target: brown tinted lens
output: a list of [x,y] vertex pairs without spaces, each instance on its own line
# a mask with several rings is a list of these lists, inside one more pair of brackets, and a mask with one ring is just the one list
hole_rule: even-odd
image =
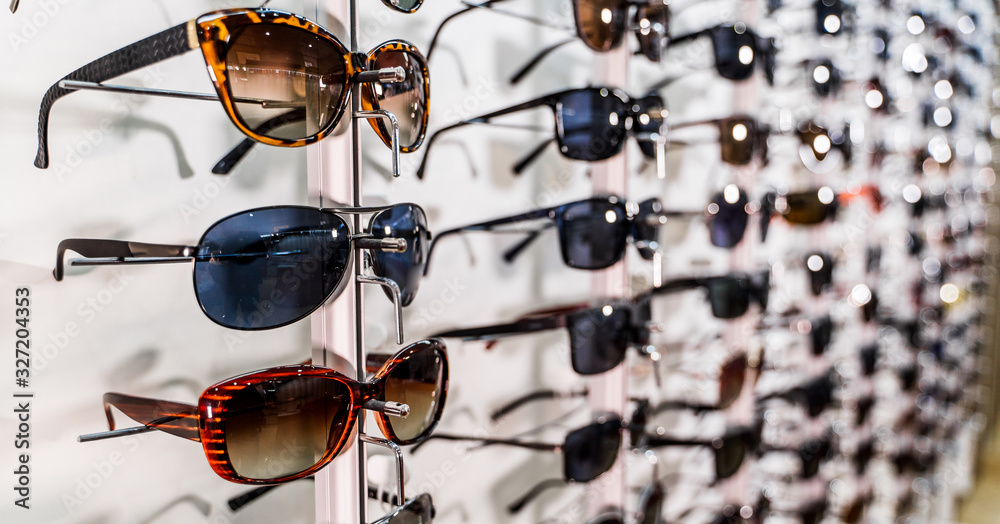
[[423,59],[414,53],[405,51],[385,51],[378,54],[374,62],[374,69],[402,67],[406,73],[405,81],[381,84],[377,83],[372,85],[376,98],[375,103],[379,109],[391,112],[398,119],[400,148],[411,149],[418,145],[423,137],[428,112],[429,94],[426,88],[425,65]]
[[778,210],[788,222],[801,225],[818,225],[828,218],[832,208],[832,204],[835,198],[832,191],[827,186],[818,190],[799,193],[791,193],[783,197],[783,206],[779,204]]
[[576,13],[578,30],[584,41],[591,48],[598,51],[607,51],[619,45],[627,28],[628,0],[575,0],[574,5]]
[[756,125],[753,120],[744,118],[730,118],[723,121],[721,125],[721,133],[720,140],[722,161],[736,165],[745,165],[751,162],[753,158],[755,137],[756,137]]
[[398,364],[385,376],[385,390],[384,400],[407,404],[411,410],[407,418],[385,417],[399,441],[408,442],[421,438],[435,423],[441,408],[447,379],[445,358],[443,353],[432,347],[412,353]]
[[348,421],[351,402],[351,392],[345,384],[334,380],[316,377],[293,377],[285,379],[277,379],[249,386],[238,392],[225,405],[224,437],[226,449],[235,472],[242,477],[259,480],[276,479],[300,473],[319,463],[326,451],[342,438]]
[[814,124],[810,124],[799,131],[799,137],[802,144],[810,148],[814,157],[819,161],[825,160],[829,152],[834,145],[827,130]]
[[299,28],[276,24],[251,24],[232,34],[225,58],[229,92],[232,98],[237,119],[252,131],[265,137],[284,140],[300,140],[312,137],[332,124],[341,109],[338,105],[346,83],[346,63],[341,51],[324,38]]
[[720,388],[719,407],[726,408],[732,405],[738,397],[743,387],[748,365],[746,356],[742,356],[732,360],[723,366],[719,379],[720,383]]

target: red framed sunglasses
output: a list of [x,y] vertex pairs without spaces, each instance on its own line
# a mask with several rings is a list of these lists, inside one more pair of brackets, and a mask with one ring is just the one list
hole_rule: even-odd
[[[428,437],[440,419],[448,390],[448,368],[445,344],[437,339],[429,339],[408,346],[384,362],[367,382],[358,382],[332,369],[306,365],[271,368],[227,379],[205,390],[196,405],[110,393],[104,395],[103,400],[110,431],[80,436],[78,441],[87,442],[157,430],[202,443],[209,465],[222,478],[240,484],[278,484],[313,475],[349,446],[350,438],[361,408],[376,412],[376,422],[386,438],[400,445],[413,444]],[[143,426],[117,430],[111,407],[116,408]]]

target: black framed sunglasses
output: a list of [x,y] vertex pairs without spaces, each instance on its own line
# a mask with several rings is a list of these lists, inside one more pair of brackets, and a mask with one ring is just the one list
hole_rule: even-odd
[[661,285],[637,297],[636,304],[648,301],[652,297],[704,288],[714,317],[722,319],[735,319],[747,313],[752,303],[758,303],[762,312],[766,310],[769,296],[771,273],[770,268],[757,273],[732,272],[725,275],[706,277],[683,278],[666,281]]
[[642,354],[649,355],[649,318],[648,303],[631,304],[618,302],[601,304],[595,307],[585,307],[575,306],[532,314],[510,323],[446,331],[435,336],[445,338],[460,338],[466,340],[490,340],[508,336],[560,329],[567,329],[570,339],[570,357],[573,370],[580,375],[595,375],[611,370],[623,362],[630,347],[636,347]]
[[417,172],[417,178],[423,179],[429,156],[435,142],[445,133],[474,124],[505,125],[492,121],[497,118],[524,111],[545,107],[553,112],[555,136],[543,142],[518,161],[513,170],[515,174],[521,173],[553,143],[557,143],[560,153],[566,158],[590,162],[604,160],[615,156],[622,151],[629,136],[637,140],[644,156],[662,163],[667,139],[666,103],[661,96],[654,94],[634,98],[617,88],[594,86],[556,92],[529,101],[455,123],[442,128],[429,136],[424,156]]
[[[657,199],[650,199],[638,204],[631,204],[616,196],[602,196],[473,224],[443,231],[434,238],[428,250],[428,261],[440,240],[455,235],[476,231],[500,234],[505,233],[524,234],[528,235],[504,253],[504,260],[509,263],[515,259],[547,229],[557,229],[562,258],[566,265],[574,269],[595,270],[611,267],[622,259],[630,241],[635,244],[641,256],[647,260],[653,260],[659,247],[658,238],[662,207]],[[505,227],[527,222],[545,221],[536,229],[527,230]],[[429,268],[425,266],[425,275]]]
[[414,453],[431,440],[442,440],[468,442],[477,442],[484,446],[501,445],[552,453],[561,453],[563,457],[563,478],[544,480],[533,487],[524,495],[507,506],[508,512],[512,514],[517,513],[546,490],[564,485],[569,482],[587,483],[599,477],[611,469],[616,462],[622,446],[622,432],[630,426],[617,413],[598,416],[595,422],[569,432],[562,443],[525,442],[517,439],[503,439],[469,436],[436,432],[420,443],[411,448]]
[[[382,286],[397,308],[397,333],[402,341],[401,307],[409,304],[417,291],[429,251],[430,237],[424,211],[416,204],[400,204],[386,207],[358,208],[316,208],[301,206],[274,206],[240,212],[221,219],[208,228],[196,245],[165,245],[113,240],[67,239],[59,243],[54,277],[59,282],[64,277],[64,254],[71,250],[85,257],[68,261],[71,266],[184,263],[193,262],[193,281],[196,298],[206,317],[223,326],[247,331],[277,328],[305,318],[332,297],[338,296],[345,287],[356,249],[367,250],[374,275],[360,281]],[[363,232],[353,233],[348,220],[341,214],[370,214],[371,218]]]
[[817,417],[825,411],[833,401],[833,391],[835,387],[831,373],[825,373],[790,389],[757,397],[759,401],[764,402],[777,399],[800,404],[804,406],[809,416],[813,418]]
[[727,79],[740,81],[750,78],[759,63],[765,77],[769,84],[773,85],[777,50],[774,39],[759,36],[743,23],[722,24],[691,33],[671,38],[667,46],[671,46],[708,36],[713,45],[715,68],[720,76]]
[[[638,43],[638,53],[655,62],[659,62],[669,41],[670,15],[669,2],[662,0],[572,0],[576,36],[543,50],[525,65],[512,82],[515,83],[551,52],[578,39],[583,41],[590,49],[599,52],[607,52],[620,46],[630,30],[634,32]],[[551,23],[542,19],[498,9],[497,5],[506,0],[487,0],[479,4],[466,4],[465,8],[446,17],[437,28],[428,48],[428,58],[432,55],[445,25],[462,15],[478,9],[487,9],[492,12],[526,20],[535,24],[553,27]]]
[[712,450],[715,458],[715,476],[717,481],[731,477],[738,472],[744,462],[747,455],[754,452],[758,448],[760,441],[761,424],[756,424],[752,426],[742,426],[728,429],[724,435],[710,439],[679,439],[647,434],[642,437],[642,448],[677,447],[704,447]]
[[[721,159],[728,164],[737,165],[749,165],[756,157],[762,165],[767,165],[768,159],[768,140],[771,133],[770,126],[748,115],[733,115],[723,118],[703,120],[680,123],[671,125],[671,130],[678,130],[697,126],[710,125],[718,127],[720,133],[719,138]],[[687,142],[670,139],[667,144],[686,144]]]

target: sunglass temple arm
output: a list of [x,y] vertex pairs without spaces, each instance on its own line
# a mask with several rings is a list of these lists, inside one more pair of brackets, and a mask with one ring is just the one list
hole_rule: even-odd
[[82,435],[77,438],[78,442],[89,442],[144,433],[156,430],[156,428],[148,426],[136,426],[138,427],[125,428],[108,431]]
[[392,136],[391,140],[392,158],[392,172],[394,177],[400,177],[399,165],[400,161],[399,126],[397,118],[390,112],[382,110],[375,110],[371,111],[358,111],[355,115],[356,118],[367,119],[383,119],[387,120],[391,129]]
[[381,286],[390,291],[392,299],[395,315],[395,323],[397,343],[404,344],[403,320],[401,294],[401,289],[397,283],[389,279],[376,276],[360,275],[357,280],[364,284],[373,284]]
[[365,434],[359,434],[359,438],[362,442],[379,446],[389,449],[393,453],[396,470],[397,484],[397,499],[400,506],[406,502],[404,483],[404,465],[403,454],[400,446],[393,442],[388,440],[370,436]]

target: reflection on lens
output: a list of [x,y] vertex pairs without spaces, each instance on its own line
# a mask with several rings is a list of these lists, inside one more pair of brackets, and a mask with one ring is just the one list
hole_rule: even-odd
[[259,480],[277,479],[301,473],[319,463],[328,448],[340,441],[348,416],[347,411],[351,404],[351,393],[347,386],[335,380],[316,377],[292,377],[257,384],[240,390],[224,405],[225,413],[224,433],[227,453],[235,472],[245,478]]
[[284,140],[300,140],[312,137],[329,127],[337,116],[346,78],[346,63],[343,54],[327,40],[300,28],[276,24],[251,24],[235,31],[230,38],[225,60],[229,88],[237,118],[253,132],[270,138]]
[[430,347],[412,353],[393,367],[389,374],[385,376],[385,387],[384,400],[407,404],[411,410],[406,418],[394,417],[386,417],[393,432],[400,441],[407,442],[419,439],[434,425],[441,408],[447,377],[443,353]]
[[[599,200],[589,200],[563,206],[557,218],[562,255],[566,264],[571,267],[579,269],[601,269],[611,266],[622,258],[627,242],[627,238],[630,227],[623,204]],[[608,213],[613,213],[614,221],[608,221]]]
[[336,215],[312,208],[296,207],[279,207],[254,210],[229,217],[217,223],[205,233],[197,249],[194,274],[196,296],[207,316],[216,322],[227,327],[249,330],[277,327],[300,319],[322,304],[338,287],[344,276],[350,257],[350,242],[347,224]]
[[[370,229],[374,238],[381,239],[390,238],[406,240],[406,251],[398,253],[372,249],[372,257],[377,273],[400,286],[401,306],[407,306],[412,302],[419,287],[427,260],[427,252],[429,248],[429,235],[426,218],[422,209],[414,205],[398,205],[377,214],[372,218]],[[391,300],[390,292],[385,290]]]
[[627,28],[626,14],[629,6],[629,0],[581,0],[574,2],[577,21],[577,26],[585,43],[594,50],[602,52],[608,51],[617,46],[621,41]]
[[425,130],[425,124],[428,111],[429,94],[425,88],[424,63],[415,53],[401,51],[383,51],[376,56],[374,63],[374,69],[402,67],[407,76],[402,82],[382,83],[373,83],[372,87],[376,96],[378,108],[390,112],[396,117],[399,124],[400,148],[412,150],[421,139]]
[[562,97],[557,108],[557,137],[562,155],[572,159],[590,161],[604,160],[618,154],[623,148],[627,135],[626,122],[628,114],[625,101],[616,94],[606,89],[591,88],[571,92]]

